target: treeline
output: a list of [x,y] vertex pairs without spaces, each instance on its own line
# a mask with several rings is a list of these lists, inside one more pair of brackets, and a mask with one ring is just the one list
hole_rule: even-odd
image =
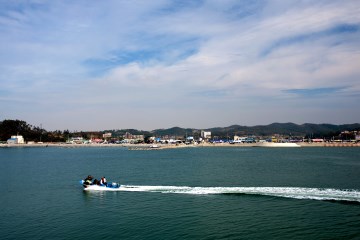
[[26,141],[47,142],[62,142],[66,141],[65,136],[69,135],[69,131],[57,131],[49,132],[42,128],[37,126],[33,126],[21,120],[3,120],[0,124],[0,141],[5,141],[14,135],[22,135]]
[[68,130],[64,130],[62,131],[58,130],[52,131],[48,131],[38,126],[34,126],[29,124],[25,121],[21,120],[3,120],[0,124],[0,141],[5,142],[14,135],[22,135],[26,142],[32,141],[37,142],[65,142],[73,137],[83,137],[84,139],[101,138],[104,132],[102,131],[92,131],[94,132],[89,131],[85,132],[81,131],[71,132]]

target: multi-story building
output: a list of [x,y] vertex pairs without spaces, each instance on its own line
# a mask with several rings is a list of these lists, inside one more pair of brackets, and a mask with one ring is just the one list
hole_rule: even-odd
[[201,137],[204,139],[211,139],[211,132],[209,131],[201,131]]
[[7,140],[7,143],[10,144],[24,144],[25,142],[23,136],[19,135],[13,135],[15,136],[11,136],[11,138]]

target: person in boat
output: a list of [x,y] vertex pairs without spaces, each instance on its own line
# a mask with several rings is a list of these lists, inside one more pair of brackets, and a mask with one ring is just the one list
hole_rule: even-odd
[[106,186],[107,185],[107,181],[105,177],[103,176],[100,181],[100,185],[105,185]]
[[84,181],[84,185],[92,185],[92,181],[93,177],[90,175],[88,175],[86,179]]
[[95,178],[92,184],[95,185],[100,185],[100,181],[96,179]]

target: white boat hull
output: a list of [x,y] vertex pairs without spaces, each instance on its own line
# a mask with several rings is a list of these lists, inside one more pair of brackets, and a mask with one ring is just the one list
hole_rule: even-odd
[[104,186],[94,185],[90,185],[86,187],[84,187],[85,192],[86,191],[118,191],[120,187],[113,188]]
[[121,187],[120,184],[116,183],[111,183],[106,186],[104,185],[88,185],[84,184],[84,180],[81,180],[80,183],[81,184],[83,185],[85,191],[117,191]]

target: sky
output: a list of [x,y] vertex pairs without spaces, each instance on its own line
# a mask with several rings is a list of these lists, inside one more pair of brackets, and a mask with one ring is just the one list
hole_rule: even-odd
[[48,130],[60,130],[81,131],[134,128],[141,130],[152,130],[161,128],[180,127],[204,129],[214,127],[224,127],[236,124],[249,126],[266,125],[275,122],[348,124],[360,122],[360,0],[338,0],[299,1],[295,0],[195,0],[191,1],[173,0],[101,0],[56,0],[52,1],[34,0],[0,0],[0,121],[6,119],[19,119]]

